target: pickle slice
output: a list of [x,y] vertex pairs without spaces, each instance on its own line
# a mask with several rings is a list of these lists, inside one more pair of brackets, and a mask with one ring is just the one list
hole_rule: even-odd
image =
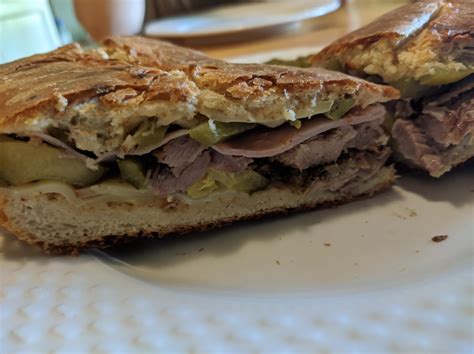
[[302,125],[301,120],[296,120],[294,121],[290,121],[289,124],[294,127],[294,128],[299,130],[300,129]]
[[245,170],[241,172],[237,173],[231,173],[218,170],[214,169],[209,169],[208,175],[216,181],[224,186],[228,189],[249,193],[265,188],[268,184],[268,180],[263,176],[256,172],[252,170]]
[[237,173],[226,172],[210,168],[205,177],[193,184],[187,191],[188,195],[193,198],[202,198],[216,191],[226,189],[248,193],[251,193],[264,188],[268,185],[268,180],[258,173],[252,170],[247,170]]
[[150,121],[146,121],[134,134],[134,139],[137,141],[140,148],[148,146],[156,143],[162,140],[167,130],[167,126],[158,126]]
[[418,98],[424,95],[431,90],[430,88],[421,84],[421,83],[413,79],[407,78],[405,79],[401,79],[396,81],[392,83],[392,86],[399,90],[402,98],[407,98],[405,97],[414,98]]
[[297,67],[299,67],[304,68],[312,66],[309,60],[311,56],[312,55],[307,55],[309,56],[302,56],[292,60],[286,60],[282,59],[274,58],[266,62],[266,64],[275,65],[279,65]]
[[334,120],[338,120],[354,106],[355,102],[356,101],[352,98],[347,98],[343,99],[340,99],[335,101],[333,105],[331,110],[325,114],[327,118]]
[[197,126],[189,130],[190,137],[207,147],[214,145],[231,137],[251,129],[255,127],[255,124],[247,123],[229,123],[217,122],[209,119],[208,121]]
[[461,80],[474,72],[474,68],[468,68],[463,70],[455,71],[451,71],[443,69],[436,68],[434,74],[425,76],[420,79],[420,82],[422,85],[431,86],[443,85],[453,83]]
[[319,100],[321,101],[317,101],[315,109],[312,112],[313,115],[326,113],[331,111],[334,104],[334,101],[332,100]]
[[342,65],[339,60],[335,58],[331,58],[324,63],[324,68],[328,69],[329,70],[343,72],[345,71]]
[[125,151],[129,151],[134,150],[140,151],[147,150],[148,147],[153,147],[164,138],[168,128],[167,126],[161,126],[157,125],[156,121],[152,120],[145,120],[131,136],[131,144],[127,138],[124,144]]
[[19,185],[38,180],[55,180],[60,181],[74,185],[83,186],[91,185],[95,182],[106,172],[105,168],[99,166],[97,170],[92,170],[87,167],[85,161],[79,158],[71,157],[65,157],[63,151],[45,144],[38,145],[22,141],[14,140],[2,140],[0,142],[0,178],[11,185]]
[[145,170],[142,165],[137,159],[133,158],[128,158],[117,161],[122,179],[128,182],[138,189],[146,189],[146,177]]
[[223,187],[219,186],[213,178],[207,175],[199,180],[189,187],[186,193],[189,196],[196,199],[204,197],[218,190],[224,189]]

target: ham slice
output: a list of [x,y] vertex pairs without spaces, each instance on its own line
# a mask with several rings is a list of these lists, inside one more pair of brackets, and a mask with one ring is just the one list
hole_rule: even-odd
[[228,155],[241,156],[249,158],[256,158],[273,157],[291,149],[301,143],[329,130],[341,127],[354,125],[372,121],[382,119],[385,114],[385,108],[381,105],[373,105],[363,109],[354,109],[339,120],[331,120],[322,116],[317,116],[304,121],[300,129],[297,129],[289,125],[285,125],[272,129],[256,129],[236,138],[217,144],[211,148],[224,155]]

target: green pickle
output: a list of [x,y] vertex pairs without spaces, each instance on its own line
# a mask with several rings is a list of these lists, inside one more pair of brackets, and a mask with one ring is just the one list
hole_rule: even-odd
[[140,162],[135,158],[125,158],[125,159],[117,161],[122,179],[128,182],[138,189],[142,189],[146,188],[146,177],[145,170]]
[[449,71],[444,69],[436,68],[433,74],[424,76],[418,81],[411,78],[400,79],[392,83],[392,86],[396,88],[400,91],[402,97],[419,98],[431,93],[437,89],[432,86],[438,86],[450,84],[461,80],[474,73],[474,69],[472,68],[456,71]]
[[347,99],[342,99],[336,100],[332,107],[330,111],[325,114],[327,117],[333,120],[338,120],[354,106],[355,102],[356,101],[352,98],[345,98]]
[[203,145],[208,147],[214,145],[231,137],[251,129],[255,127],[255,124],[247,123],[229,123],[217,122],[212,120],[208,120],[208,121],[197,126],[189,130],[189,136]]
[[145,120],[134,133],[133,136],[134,139],[137,143],[137,148],[145,148],[155,144],[163,139],[166,133],[168,127],[164,126],[158,126],[155,121],[149,120]]
[[87,186],[92,184],[102,177],[107,170],[100,166],[95,170],[89,169],[86,165],[85,161],[79,158],[69,157],[65,157],[63,151],[45,144],[38,145],[22,141],[2,138],[0,141],[0,179],[11,185],[20,185],[39,180],[55,180],[79,186]]
[[299,130],[300,129],[302,125],[301,120],[297,120],[293,121],[289,121],[289,124],[295,128]]
[[258,173],[252,170],[245,170],[241,172],[237,173],[231,173],[218,170],[214,169],[210,169],[208,173],[210,177],[227,188],[230,189],[243,192],[250,193],[255,191],[266,187],[268,183],[267,179]]
[[193,198],[200,198],[208,195],[215,191],[228,189],[247,193],[251,193],[264,188],[268,185],[268,180],[263,176],[256,172],[251,170],[247,170],[237,173],[226,172],[210,168],[205,177],[192,185],[187,191],[188,195]]
[[196,199],[204,197],[218,190],[223,189],[222,187],[218,185],[214,179],[208,175],[199,180],[189,187],[186,193],[191,197]]
[[312,55],[307,55],[309,56],[304,56],[291,60],[286,60],[282,59],[274,58],[266,62],[266,64],[275,65],[279,65],[297,67],[305,68],[311,66],[311,62],[309,60],[311,56]]
[[449,71],[444,69],[436,68],[434,73],[430,75],[425,76],[420,79],[420,84],[427,86],[435,86],[448,84],[453,83],[459,81],[463,79],[474,72],[474,68],[467,68],[462,70],[456,71]]
[[430,88],[421,84],[421,83],[413,79],[405,78],[407,79],[401,79],[392,83],[392,86],[399,90],[402,98],[406,97],[413,98],[417,98],[421,97],[431,90]]
[[323,114],[331,111],[334,104],[334,100],[319,100],[321,101],[317,101],[315,110],[311,112],[313,116],[314,115],[319,114]]
[[328,70],[343,72],[344,72],[343,67],[339,60],[336,58],[332,58],[325,62],[324,67],[325,68]]

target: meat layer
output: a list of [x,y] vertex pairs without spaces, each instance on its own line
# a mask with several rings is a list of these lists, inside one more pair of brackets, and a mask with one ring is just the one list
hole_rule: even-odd
[[392,129],[392,135],[396,149],[402,159],[414,166],[427,171],[434,177],[438,177],[447,172],[453,167],[474,157],[474,75],[452,86],[445,92],[425,99],[417,103],[412,102],[411,106],[418,106],[416,110],[407,109],[408,102],[392,105],[393,111],[399,117],[404,117],[396,120]]
[[[323,166],[339,160],[341,156],[351,151],[371,151],[376,155],[380,153],[379,147],[386,144],[388,137],[381,127],[384,109],[377,108],[365,110],[357,118],[354,114],[345,124],[337,123],[336,128],[325,130],[320,127],[329,124],[326,118],[316,117],[306,123],[299,129],[290,126],[256,132],[253,136],[257,139],[248,147],[242,141],[247,142],[247,135],[241,138],[236,138],[232,143],[225,146],[233,146],[232,151],[235,155],[226,154],[229,150],[220,148],[216,149],[212,147],[207,149],[188,136],[182,136],[171,141],[153,153],[160,165],[151,175],[149,184],[154,191],[161,195],[168,195],[177,192],[184,192],[194,183],[203,177],[208,169],[212,168],[226,172],[240,172],[248,168],[254,168],[253,161],[258,165],[264,163],[280,165],[287,169],[284,174],[296,175],[300,172],[316,166]],[[312,128],[317,127],[315,137],[308,133],[310,129],[303,126],[309,123]],[[304,141],[295,146],[290,141]],[[350,122],[359,122],[363,122],[351,126]],[[246,156],[259,156],[252,159]],[[252,153],[250,147],[257,149]],[[366,113],[371,112],[375,114],[371,116]],[[265,140],[260,136],[266,136]]]

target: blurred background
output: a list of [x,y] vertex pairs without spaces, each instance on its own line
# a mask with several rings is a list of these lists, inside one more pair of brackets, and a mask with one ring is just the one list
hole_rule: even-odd
[[90,47],[108,35],[123,35],[142,34],[166,39],[203,50],[217,57],[243,55],[265,50],[278,50],[300,46],[318,46],[326,44],[343,34],[368,22],[379,15],[407,2],[402,0],[0,0],[0,63],[8,62],[22,57],[51,50],[74,41]]

